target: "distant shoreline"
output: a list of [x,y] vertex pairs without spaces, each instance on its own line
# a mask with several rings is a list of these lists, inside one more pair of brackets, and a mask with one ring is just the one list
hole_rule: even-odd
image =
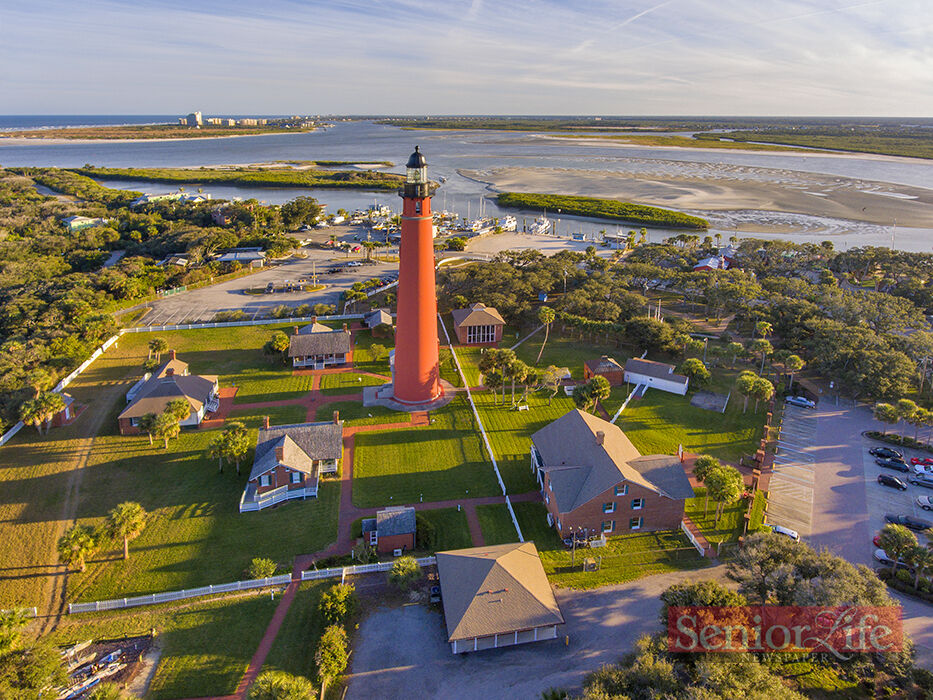
[[161,141],[185,141],[194,140],[236,138],[310,132],[317,131],[319,127],[274,128],[266,127],[249,127],[237,128],[233,127],[209,128],[203,130],[167,124],[70,127],[58,127],[38,129],[0,131],[0,143],[12,143],[16,145],[25,145],[35,143],[57,145],[72,143],[108,143],[112,142],[127,143]]

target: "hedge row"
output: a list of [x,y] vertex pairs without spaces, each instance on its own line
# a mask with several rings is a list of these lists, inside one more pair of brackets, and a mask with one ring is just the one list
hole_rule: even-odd
[[702,218],[663,208],[618,201],[613,199],[534,193],[501,192],[496,199],[499,206],[534,210],[551,210],[555,212],[559,209],[565,214],[624,221],[637,224],[662,226],[669,228],[682,228],[704,230],[709,227],[709,222]]

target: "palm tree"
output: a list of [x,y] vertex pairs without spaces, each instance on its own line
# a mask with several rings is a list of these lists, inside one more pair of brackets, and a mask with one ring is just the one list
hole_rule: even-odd
[[917,537],[908,529],[901,525],[888,523],[881,530],[879,543],[881,548],[892,560],[891,572],[893,574],[896,569],[898,564],[908,552],[918,545]]
[[764,338],[768,337],[773,331],[773,327],[771,323],[766,321],[758,321],[755,325],[755,333],[761,337]]
[[107,530],[111,537],[123,539],[124,559],[128,559],[128,545],[129,541],[139,535],[145,526],[146,512],[140,504],[135,502],[125,502],[116,506],[109,512],[107,520]]
[[895,406],[899,420],[903,420],[910,422],[911,417],[915,414],[918,408],[917,404],[913,400],[903,398],[898,400]]
[[539,308],[537,316],[539,322],[543,324],[545,328],[545,337],[534,364],[536,365],[539,363],[549,336],[549,328],[556,318],[556,314],[554,310],[547,306],[543,306]]
[[96,551],[98,544],[95,531],[89,526],[76,524],[65,531],[59,540],[57,547],[60,559],[67,565],[77,565],[80,571],[86,571],[86,557]]
[[920,576],[933,571],[933,550],[921,545],[917,545],[909,554],[910,562],[915,569],[915,577],[914,588],[918,588]]
[[755,382],[759,377],[754,372],[746,370],[740,373],[736,381],[736,390],[744,397],[743,414],[747,412],[747,405],[749,396],[753,393],[753,389]]
[[152,432],[156,436],[164,440],[164,446],[167,450],[170,438],[177,437],[180,431],[180,427],[178,419],[172,413],[164,412],[157,415],[154,420]]
[[141,432],[145,432],[148,436],[150,445],[153,445],[153,435],[155,427],[156,415],[157,414],[149,413],[144,415],[137,420],[137,427]]
[[604,400],[610,396],[611,391],[611,387],[608,380],[604,376],[596,375],[588,383],[590,400],[594,408],[598,405],[600,401]]
[[43,414],[43,418],[46,425],[46,434],[50,428],[52,419],[67,407],[62,396],[58,393],[53,392],[49,392],[42,395],[39,399],[41,403]]
[[21,421],[26,425],[31,425],[36,427],[37,431],[41,434],[41,426],[44,419],[43,407],[39,398],[26,400],[20,407],[19,415]]
[[[718,459],[708,455],[701,455],[695,461],[693,470],[693,474],[699,483],[705,484],[706,480],[712,472],[722,466]],[[708,513],[709,489],[706,488],[704,511],[704,518]]]
[[150,340],[148,344],[149,355],[148,355],[147,359],[152,359],[152,355],[156,354],[156,362],[160,361],[161,354],[168,349],[168,344],[163,338],[155,337]]
[[493,391],[494,405],[498,405],[498,389],[504,385],[504,380],[502,374],[497,370],[493,369],[483,374],[484,385]]
[[179,398],[170,401],[165,410],[167,412],[176,418],[179,423],[189,418],[191,414],[191,406],[188,400]]
[[788,384],[788,389],[792,388],[793,380],[793,375],[803,369],[805,362],[797,355],[791,354],[784,361],[785,370],[788,372],[790,376]]
[[918,433],[921,426],[927,425],[930,419],[930,411],[922,407],[918,407],[906,420],[910,424],[914,426],[915,430],[914,437],[914,441],[918,442]]
[[229,423],[223,434],[225,454],[227,457],[235,462],[237,474],[240,474],[240,461],[249,449],[249,441],[248,432],[246,426],[241,422],[235,422]]
[[773,348],[770,342],[763,338],[759,338],[752,341],[749,346],[749,351],[755,354],[761,353],[761,366],[758,374],[763,374],[766,357],[773,352]]
[[226,455],[226,442],[224,436],[221,434],[212,438],[205,451],[206,456],[210,459],[218,458],[218,466],[221,473],[223,472],[223,460]]
[[48,390],[53,386],[54,380],[53,376],[46,370],[42,368],[36,368],[29,373],[27,379],[27,383],[33,390],[34,394],[33,398],[38,398],[40,394]]
[[755,400],[755,412],[757,412],[759,401],[766,401],[772,398],[774,394],[774,386],[770,381],[762,377],[758,377],[754,382],[751,388],[751,395]]

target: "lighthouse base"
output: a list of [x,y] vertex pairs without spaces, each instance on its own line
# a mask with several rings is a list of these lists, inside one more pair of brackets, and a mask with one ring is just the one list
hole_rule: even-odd
[[392,383],[374,387],[364,387],[363,396],[363,406],[382,406],[393,410],[410,413],[435,410],[446,405],[452,400],[456,393],[455,386],[440,378],[441,392],[439,397],[429,402],[414,404],[399,402],[394,396]]

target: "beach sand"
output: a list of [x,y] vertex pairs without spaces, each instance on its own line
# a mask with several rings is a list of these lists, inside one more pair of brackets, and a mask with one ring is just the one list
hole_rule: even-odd
[[795,213],[889,225],[896,219],[898,227],[933,228],[933,190],[881,182],[782,170],[705,164],[697,164],[699,171],[695,176],[664,173],[663,166],[634,173],[548,168],[508,167],[485,170],[460,170],[460,175],[485,183],[494,191],[513,191],[603,197],[687,211],[759,210]]

